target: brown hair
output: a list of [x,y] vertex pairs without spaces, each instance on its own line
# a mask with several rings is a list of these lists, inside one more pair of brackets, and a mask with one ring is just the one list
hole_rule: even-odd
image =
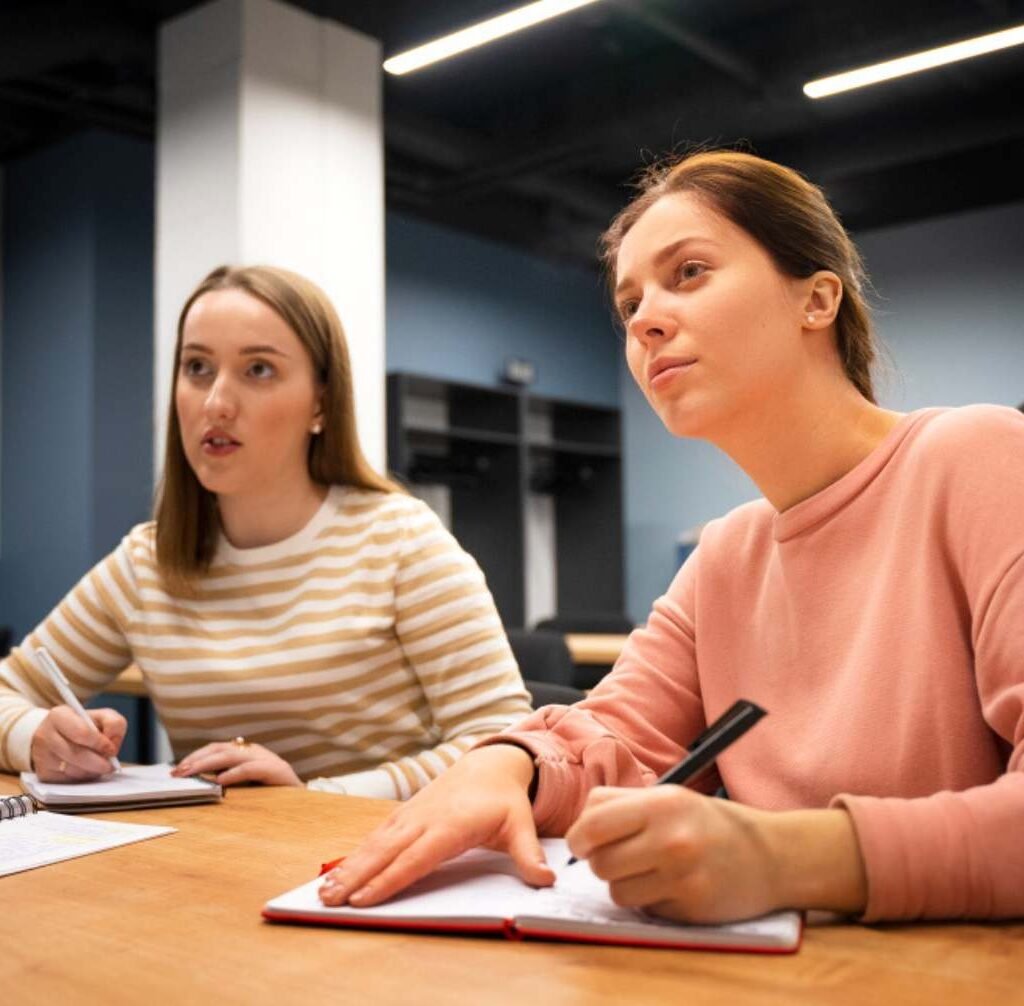
[[842,282],[843,293],[835,325],[838,352],[847,377],[867,400],[876,403],[871,368],[879,353],[865,292],[868,282],[861,257],[820,189],[789,168],[747,153],[732,151],[703,151],[651,167],[639,182],[640,193],[614,219],[601,238],[601,255],[611,287],[615,282],[615,262],[623,238],[646,210],[667,194],[692,192],[755,239],[768,252],[782,273],[803,279],[822,269],[834,272]]
[[179,314],[163,471],[155,506],[157,563],[161,574],[174,590],[190,593],[194,579],[207,570],[215,548],[219,529],[216,496],[201,485],[185,455],[175,401],[176,388],[180,370],[183,327],[190,308],[202,295],[213,290],[239,289],[263,301],[287,323],[309,353],[317,381],[322,385],[323,433],[311,438],[307,467],[313,482],[323,486],[341,484],[385,492],[405,492],[396,484],[374,471],[363,455],[357,437],[352,374],[344,332],[339,317],[324,292],[312,282],[293,272],[269,266],[232,267],[222,266],[212,271],[189,296]]

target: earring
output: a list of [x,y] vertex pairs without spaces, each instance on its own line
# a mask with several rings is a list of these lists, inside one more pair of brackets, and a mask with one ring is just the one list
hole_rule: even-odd
[[812,323],[815,321],[815,315],[813,314],[808,314],[806,317],[807,322]]
[[311,428],[311,433],[316,436],[322,432],[322,426],[320,422],[315,422]]

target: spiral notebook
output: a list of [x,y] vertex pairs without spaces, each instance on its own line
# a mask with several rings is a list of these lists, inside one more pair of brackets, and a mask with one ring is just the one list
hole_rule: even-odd
[[382,905],[361,909],[349,906],[334,908],[324,906],[319,899],[320,879],[312,881],[266,903],[262,915],[270,921],[402,930],[502,935],[514,940],[528,938],[668,948],[790,953],[800,948],[803,917],[796,911],[780,912],[743,922],[719,925],[691,925],[673,922],[614,904],[609,895],[607,884],[595,876],[584,861],[565,867],[569,852],[563,839],[541,840],[548,861],[556,871],[556,884],[550,888],[532,889],[519,879],[511,859],[503,854],[476,849],[453,860]]
[[22,773],[20,778],[23,787],[44,809],[68,813],[94,812],[216,802],[222,799],[223,790],[220,785],[195,777],[178,778],[171,775],[171,766],[166,764],[124,767],[122,771],[92,782],[76,783],[43,782],[33,773]]
[[38,809],[38,804],[28,795],[0,797],[0,877],[25,871],[172,833],[177,829],[164,826],[129,824],[49,813]]

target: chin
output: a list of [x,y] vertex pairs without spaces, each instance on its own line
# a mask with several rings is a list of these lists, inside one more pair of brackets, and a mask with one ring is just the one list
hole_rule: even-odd
[[675,437],[698,439],[709,439],[713,424],[708,410],[689,406],[684,407],[678,401],[656,411],[667,431]]

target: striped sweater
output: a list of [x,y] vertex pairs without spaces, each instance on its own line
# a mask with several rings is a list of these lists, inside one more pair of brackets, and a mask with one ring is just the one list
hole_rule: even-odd
[[422,502],[409,497],[334,486],[311,521],[298,534],[270,546],[240,550],[222,539],[194,598],[168,594],[156,570],[154,523],[137,525],[111,554],[90,571],[34,632],[0,666],[0,767],[9,771],[29,769],[31,736],[59,696],[35,666],[34,649],[42,643],[50,650],[83,700],[101,691],[131,662],[138,664],[177,758],[209,742],[243,735],[281,755],[310,787],[375,797],[408,798],[483,737],[506,728],[529,712],[529,701],[480,570]]

